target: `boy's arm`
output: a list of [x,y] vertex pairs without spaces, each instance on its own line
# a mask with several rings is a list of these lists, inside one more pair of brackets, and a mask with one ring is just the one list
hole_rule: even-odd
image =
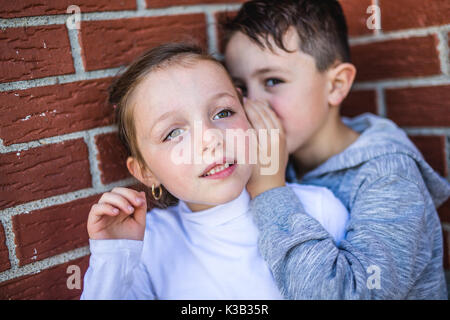
[[[429,262],[432,249],[432,240],[430,236],[435,230],[427,232],[424,193],[417,184],[396,175],[388,175],[364,184],[356,195],[347,229],[346,237],[337,247],[330,236],[317,221],[306,214],[301,203],[289,187],[274,188],[255,197],[251,203],[251,208],[260,232],[259,244],[262,255],[269,264],[275,279],[284,296],[289,299],[404,299],[420,274]],[[423,290],[436,290],[436,284],[430,283],[430,287]]]
[[96,299],[105,300],[117,300],[155,299],[151,286],[151,281],[146,270],[144,265],[140,262],[142,251],[143,241],[123,239],[105,240],[94,240],[90,239],[90,248],[91,254],[89,267],[84,277],[84,283],[83,292],[80,298],[82,300],[92,300]]

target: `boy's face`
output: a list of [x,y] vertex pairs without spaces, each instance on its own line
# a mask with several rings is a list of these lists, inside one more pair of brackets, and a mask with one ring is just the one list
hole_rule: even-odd
[[285,33],[284,42],[287,49],[295,52],[287,52],[280,48],[270,38],[274,51],[260,47],[248,37],[240,32],[235,33],[228,42],[225,53],[225,63],[237,87],[241,88],[245,97],[254,100],[261,100],[268,103],[281,120],[286,133],[288,152],[292,153],[300,148],[307,147],[314,139],[326,121],[329,114],[327,72],[321,73],[317,70],[313,56],[302,53],[299,49],[299,39],[295,29],[291,28]]

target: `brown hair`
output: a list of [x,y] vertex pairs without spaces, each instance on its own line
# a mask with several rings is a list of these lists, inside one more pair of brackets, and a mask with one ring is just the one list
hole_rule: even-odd
[[253,0],[243,4],[237,15],[232,19],[227,20],[221,25],[225,33],[224,39],[226,47],[228,41],[235,32],[242,32],[262,48],[266,47],[273,50],[269,40],[269,36],[273,37],[276,45],[280,48],[288,52],[283,42],[283,37],[290,26],[295,28],[300,40],[300,51],[315,57],[316,66],[319,71],[325,71],[337,61],[350,62],[350,51],[348,42],[347,27],[344,15],[340,4],[335,0]]
[[[199,47],[193,44],[183,43],[168,43],[151,49],[145,52],[133,61],[118,78],[113,81],[109,88],[109,103],[115,106],[115,117],[118,128],[118,135],[127,152],[127,155],[135,158],[143,170],[148,166],[139,150],[137,143],[132,111],[129,104],[129,99],[134,90],[145,77],[147,75],[154,70],[168,67],[175,64],[179,65],[188,66],[194,61],[203,60],[213,61],[223,67],[222,64],[206,53]],[[176,204],[177,199],[172,195],[162,185],[163,194],[160,200],[156,201],[150,196],[150,203],[157,207],[162,208]]]

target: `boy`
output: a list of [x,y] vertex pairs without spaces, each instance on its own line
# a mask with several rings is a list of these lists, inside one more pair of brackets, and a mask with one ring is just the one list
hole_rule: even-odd
[[254,175],[247,188],[252,196],[251,208],[260,232],[259,244],[261,253],[269,265],[277,283],[287,299],[447,299],[447,292],[443,269],[443,246],[441,226],[435,209],[450,196],[450,185],[431,169],[403,131],[389,120],[368,114],[351,119],[340,119],[339,106],[350,90],[356,71],[350,60],[346,23],[340,5],[334,0],[317,0],[277,1],[255,0],[244,4],[234,19],[225,25],[226,36],[225,63],[233,79],[247,99],[247,114],[255,129],[266,127],[271,114],[263,107],[257,112],[255,106],[268,105],[282,122],[290,158],[286,176],[295,182],[328,187],[343,202],[350,212],[350,220],[346,230],[346,238],[337,247],[318,222],[306,215],[301,203],[284,184],[284,171],[272,176]]

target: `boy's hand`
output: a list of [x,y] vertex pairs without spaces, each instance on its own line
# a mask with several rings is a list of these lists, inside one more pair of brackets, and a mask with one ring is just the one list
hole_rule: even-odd
[[[254,166],[251,177],[247,185],[247,189],[252,199],[258,195],[268,190],[278,187],[285,186],[285,175],[288,159],[288,154],[285,134],[280,120],[268,104],[260,101],[255,101],[244,98],[244,108],[250,123],[256,131],[258,138],[261,133],[260,129],[267,129],[266,145],[262,145],[258,139],[258,163]],[[274,174],[268,175],[261,174],[262,165],[259,159],[270,155],[271,162],[278,161],[278,169]],[[271,139],[270,129],[279,129],[279,139]],[[274,158],[272,154],[270,154],[271,150],[275,150],[278,149],[278,157]]]
[[144,192],[140,192],[127,188],[118,187],[109,192],[104,193],[97,204],[93,205],[89,214],[88,219],[87,226],[89,237],[94,240],[105,239],[120,239],[143,240],[144,236],[146,221],[147,204]]

